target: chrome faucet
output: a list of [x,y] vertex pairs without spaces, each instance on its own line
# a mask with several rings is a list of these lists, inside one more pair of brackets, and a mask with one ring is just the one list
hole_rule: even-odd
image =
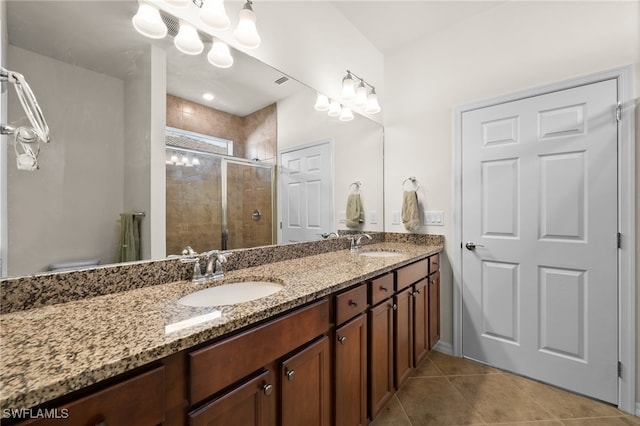
[[320,234],[323,239],[327,239],[332,237],[333,236],[337,238],[340,236],[335,232],[331,232],[329,233],[324,233]]
[[182,250],[182,256],[179,260],[183,263],[193,263],[193,269],[191,281],[194,282],[203,281],[204,277],[201,272],[200,261],[198,253],[193,250],[189,245]]
[[204,276],[205,279],[213,278],[214,279],[221,279],[224,275],[223,264],[227,262],[227,258],[233,253],[227,252],[222,252],[218,250],[213,250],[206,253],[206,268]]
[[363,233],[362,234],[358,234],[349,236],[350,242],[351,243],[350,248],[351,251],[356,251],[360,249],[362,243],[362,239],[366,237],[368,240],[372,240],[372,238],[369,234]]

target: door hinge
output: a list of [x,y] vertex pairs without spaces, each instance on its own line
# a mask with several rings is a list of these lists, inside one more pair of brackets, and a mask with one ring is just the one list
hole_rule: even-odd
[[616,106],[616,119],[619,123],[622,119],[622,104],[619,100]]
[[617,367],[617,373],[619,378],[622,378],[622,363],[619,361],[618,360]]
[[622,234],[618,232],[617,235],[617,248],[620,249],[622,248]]
[[280,228],[281,230],[283,226],[283,222],[281,220],[280,224]]

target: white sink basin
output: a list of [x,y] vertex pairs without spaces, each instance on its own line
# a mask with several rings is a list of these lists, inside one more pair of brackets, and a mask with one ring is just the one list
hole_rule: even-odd
[[273,294],[283,289],[283,285],[276,283],[265,281],[248,281],[231,283],[205,289],[189,294],[179,299],[178,303],[183,305],[195,307],[201,307],[227,305],[231,305],[259,299]]
[[399,256],[402,254],[395,252],[378,250],[380,251],[373,251],[361,252],[360,254],[361,256],[374,257],[392,257]]

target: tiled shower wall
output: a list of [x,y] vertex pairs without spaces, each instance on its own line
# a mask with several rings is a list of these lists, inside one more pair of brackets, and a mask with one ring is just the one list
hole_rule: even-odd
[[[190,245],[197,252],[221,248],[221,181],[220,158],[199,156],[201,164],[198,168],[167,165],[167,243],[167,254],[180,254],[185,245]],[[257,158],[263,162],[275,164],[277,151],[276,104],[272,104],[245,117],[240,117],[220,111],[167,94],[167,126],[232,140],[235,157],[251,159]],[[267,169],[238,166],[229,164],[229,211],[228,215],[229,243],[228,248],[252,247],[272,244],[273,222],[270,192],[271,186],[271,172]],[[261,218],[256,222],[251,215],[255,209],[260,210]]]

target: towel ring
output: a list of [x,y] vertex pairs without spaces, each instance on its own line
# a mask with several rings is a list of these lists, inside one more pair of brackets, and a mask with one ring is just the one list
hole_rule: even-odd
[[[415,176],[411,176],[403,181],[402,185],[402,189],[406,191],[409,190],[413,190],[417,191],[419,187],[419,185]],[[413,189],[407,189],[406,190],[405,185],[409,180],[413,185]]]
[[361,183],[360,181],[357,181],[350,184],[349,189],[350,193],[355,194],[355,193],[359,193],[360,189]]

